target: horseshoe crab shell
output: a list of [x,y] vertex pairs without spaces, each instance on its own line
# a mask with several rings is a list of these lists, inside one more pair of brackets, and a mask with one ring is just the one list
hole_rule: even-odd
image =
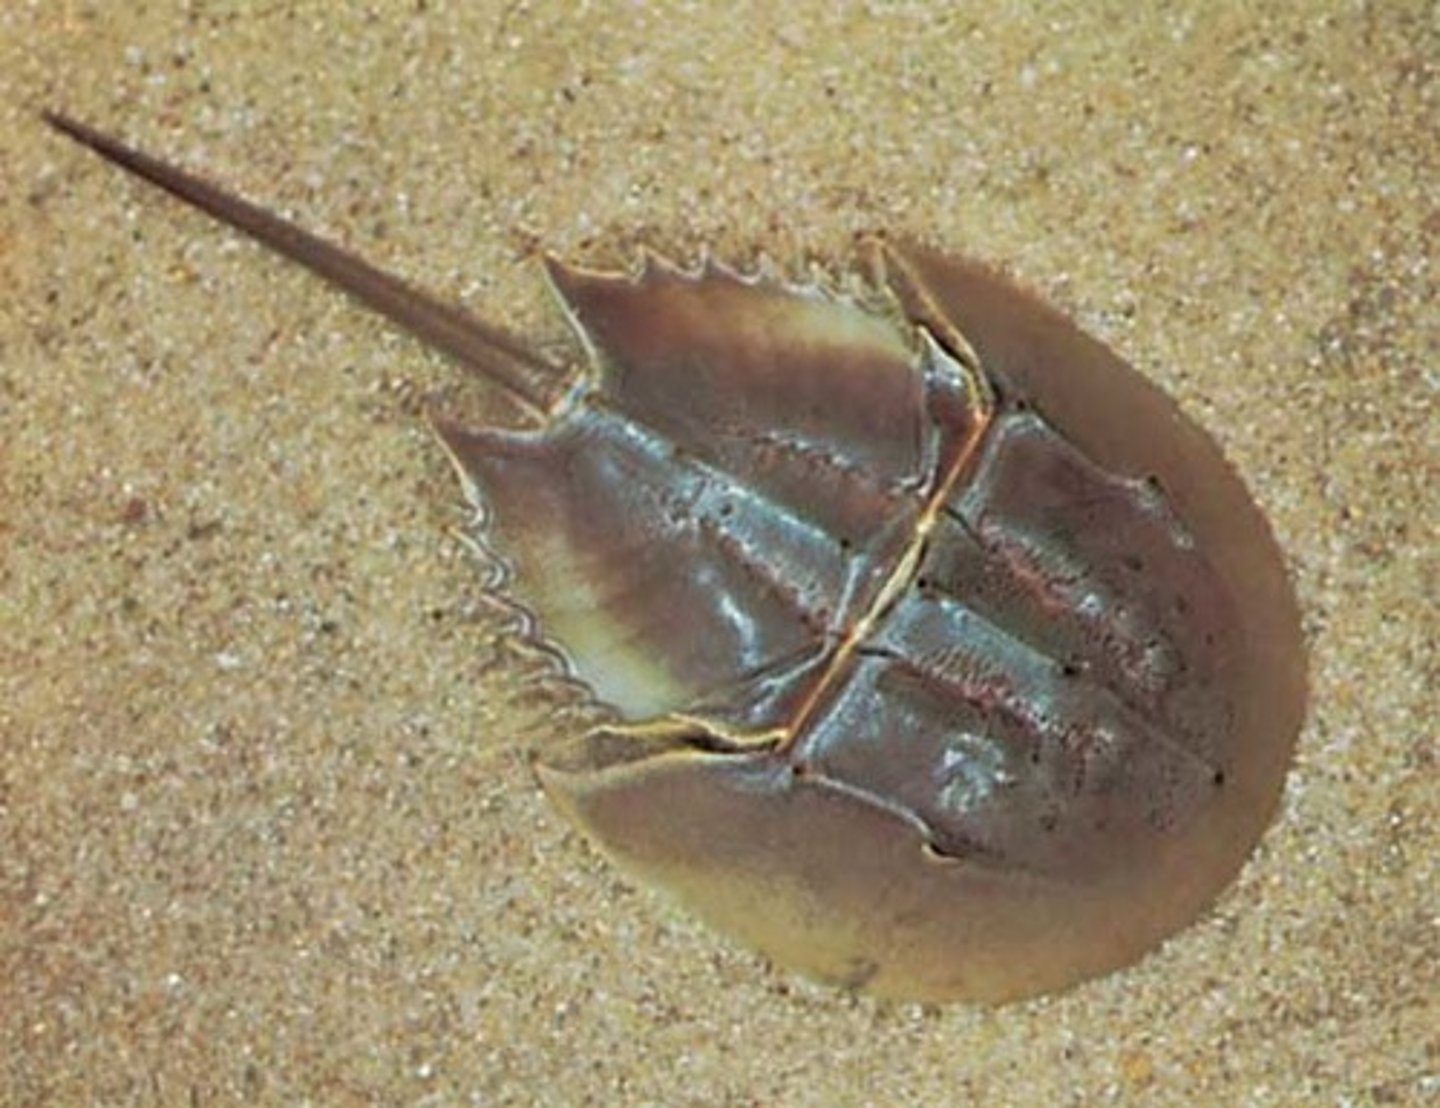
[[511,570],[511,589],[545,638],[616,719],[535,764],[546,793],[610,856],[781,965],[884,996],[994,1002],[1049,991],[1126,964],[1192,919],[1231,880],[1272,816],[1305,705],[1304,660],[1295,601],[1268,525],[1219,449],[1164,394],[1055,312],[984,268],[911,243],[871,243],[871,291],[859,299],[706,266],[692,273],[652,263],[638,276],[592,273],[548,261],[547,274],[585,354],[577,370],[551,365],[507,337],[251,205],[66,118],[47,117],[59,130],[327,277],[507,389],[535,413],[526,430],[437,425]]

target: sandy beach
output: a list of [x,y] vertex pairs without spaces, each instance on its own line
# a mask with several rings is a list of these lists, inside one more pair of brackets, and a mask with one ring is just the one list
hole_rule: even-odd
[[[1432,4],[1226,3],[1143,16],[1124,4],[954,5],[295,4],[248,16],[200,4],[18,6],[0,17],[0,277],[0,889],[0,1104],[1345,1105],[1440,1103],[1440,308],[1436,17]],[[437,401],[480,421],[513,418],[504,400],[316,281],[63,140],[38,118],[60,108],[245,194],[564,356],[569,342],[535,264],[540,250],[594,265],[629,264],[642,249],[842,274],[860,232],[898,230],[995,263],[1063,309],[1167,390],[1219,441],[1270,518],[1293,570],[1311,656],[1311,709],[1276,823],[1216,908],[1133,967],[1059,995],[997,1009],[881,1003],[806,983],[715,935],[605,861],[544,801],[522,753],[575,727],[464,541],[471,513],[422,413]]]

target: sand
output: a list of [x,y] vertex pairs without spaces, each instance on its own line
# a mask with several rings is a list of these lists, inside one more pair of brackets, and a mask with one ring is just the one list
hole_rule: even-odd
[[[1429,3],[1295,3],[1193,5],[1185,15],[1135,15],[1128,5],[781,5],[499,4],[285,4],[253,17],[208,5],[13,5],[0,16],[0,278],[0,1006],[0,1101],[13,1104],[1093,1104],[1415,1104],[1440,1102],[1440,898],[1437,894],[1440,403],[1436,268],[1440,28]],[[539,248],[596,264],[627,260],[642,243],[678,255],[842,268],[857,231],[904,230],[1004,265],[1160,382],[1222,443],[1267,512],[1292,563],[1312,654],[1313,703],[1278,819],[1239,879],[1210,913],[1131,969],[1050,998],[994,1010],[878,1003],[802,982],[718,938],[602,860],[542,799],[518,751],[565,731],[539,663],[523,654],[462,537],[469,513],[421,414],[429,400],[503,419],[504,403],[335,294],[46,131],[35,113],[56,105],[199,170],[542,342],[564,341],[533,262]]]

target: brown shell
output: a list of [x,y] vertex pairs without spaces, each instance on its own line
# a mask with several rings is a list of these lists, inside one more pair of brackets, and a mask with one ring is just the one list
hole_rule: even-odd
[[707,266],[693,274],[653,263],[638,277],[589,273],[548,262],[548,276],[591,361],[567,374],[506,337],[258,209],[58,115],[57,128],[331,279],[509,390],[536,413],[530,430],[437,426],[473,491],[537,630],[617,719],[535,766],[548,794],[611,856],[784,966],[886,996],[997,1001],[1052,990],[1128,963],[1198,913],[1232,878],[1272,815],[1305,705],[1304,664],[1295,602],[1268,525],[1217,448],[1165,395],[1058,314],[985,269],[913,244],[871,244],[872,283],[863,301]]

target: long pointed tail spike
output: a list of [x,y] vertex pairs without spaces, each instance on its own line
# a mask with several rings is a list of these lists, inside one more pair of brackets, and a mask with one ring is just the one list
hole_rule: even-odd
[[353,254],[260,207],[59,112],[46,111],[41,114],[47,124],[115,164],[313,272],[467,368],[501,386],[535,415],[542,419],[568,387],[564,370],[537,356],[501,330],[382,271]]

